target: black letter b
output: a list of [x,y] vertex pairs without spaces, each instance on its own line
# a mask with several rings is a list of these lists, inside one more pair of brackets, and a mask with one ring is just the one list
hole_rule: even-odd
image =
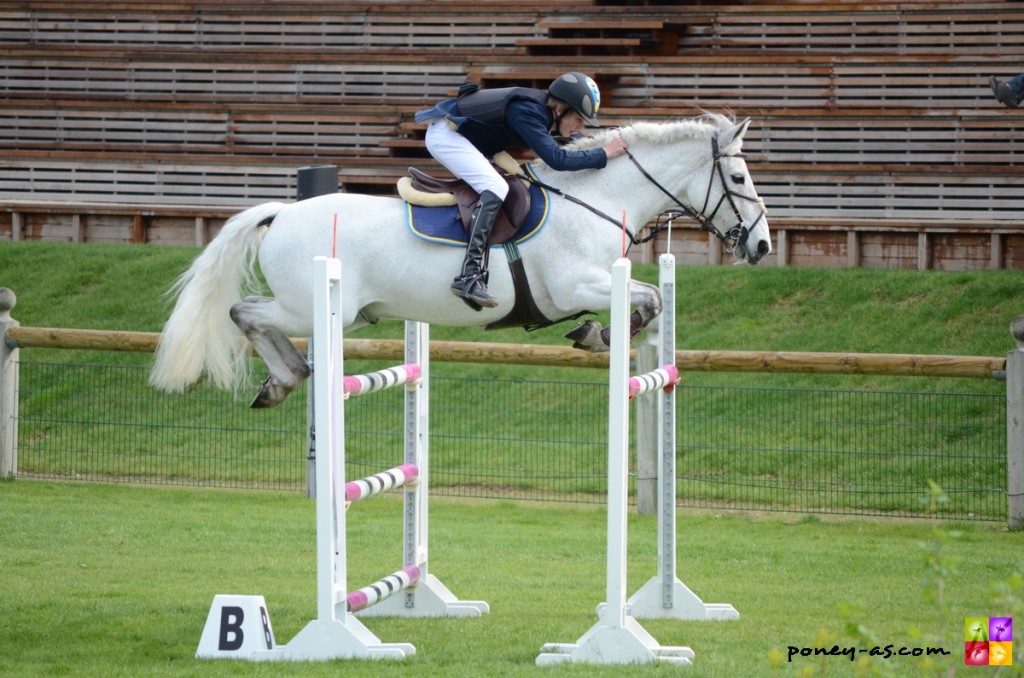
[[224,606],[222,610],[219,640],[219,650],[224,651],[229,651],[238,650],[242,646],[244,638],[242,630],[242,625],[244,618],[244,613],[242,607],[232,606]]

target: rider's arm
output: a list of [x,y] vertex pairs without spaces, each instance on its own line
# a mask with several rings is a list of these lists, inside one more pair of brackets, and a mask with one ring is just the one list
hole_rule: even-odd
[[558,171],[572,171],[586,169],[597,169],[605,167],[608,157],[604,149],[598,148],[582,151],[569,151],[558,144],[549,132],[551,121],[543,107],[535,103],[514,101],[510,103],[505,116],[506,124],[550,167]]

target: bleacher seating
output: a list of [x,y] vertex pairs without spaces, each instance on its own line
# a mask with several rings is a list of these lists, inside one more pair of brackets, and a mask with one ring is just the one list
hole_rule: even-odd
[[[410,163],[439,172],[422,147],[422,127],[412,123],[413,111],[451,93],[464,81],[543,87],[563,70],[586,70],[602,84],[604,124],[695,115],[709,109],[754,117],[746,146],[753,177],[769,208],[780,265],[1024,268],[1024,193],[1020,176],[1023,122],[993,99],[988,76],[1010,77],[1024,68],[1024,9],[1018,2],[792,2],[607,4],[598,0],[569,0],[553,15],[550,4],[387,0],[368,6],[329,0],[74,3],[27,0],[0,14],[0,237],[202,243],[231,210],[265,200],[293,199],[297,166],[334,163],[345,191],[387,194]],[[718,261],[721,255],[704,233],[685,234],[684,261]],[[146,207],[142,221],[116,204]],[[659,245],[639,255],[650,259]]]

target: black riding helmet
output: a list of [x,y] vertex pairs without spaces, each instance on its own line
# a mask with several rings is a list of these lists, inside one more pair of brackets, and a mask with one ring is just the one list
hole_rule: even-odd
[[570,72],[560,76],[552,82],[548,89],[548,94],[568,104],[571,108],[582,116],[588,125],[597,126],[597,115],[600,104],[600,94],[599,89],[595,81],[585,74],[578,72]]

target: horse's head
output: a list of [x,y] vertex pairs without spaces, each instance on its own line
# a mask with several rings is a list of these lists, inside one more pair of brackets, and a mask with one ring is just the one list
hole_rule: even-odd
[[742,140],[750,122],[748,118],[741,123],[724,126],[712,135],[709,149],[712,163],[706,186],[702,188],[699,181],[691,182],[689,195],[692,206],[701,205],[695,217],[709,230],[714,233],[737,259],[754,264],[772,251],[764,203],[757,194],[741,151]]
[[[630,144],[629,158],[657,197],[654,204],[669,211],[680,211],[698,222],[722,241],[724,247],[739,260],[755,264],[772,250],[764,205],[756,192],[741,151],[742,140],[749,124],[749,119],[737,124],[725,116],[707,114],[697,119],[666,123],[637,123],[620,131]],[[594,144],[603,144],[609,131]]]
[[[696,119],[657,123],[640,122],[621,128],[611,128],[573,142],[566,150],[584,150],[604,146],[614,135],[621,134],[628,144],[627,158],[619,158],[598,174],[582,173],[576,178],[569,172],[547,181],[568,188],[566,194],[576,194],[575,202],[614,222],[606,213],[617,214],[619,207],[628,207],[636,228],[663,212],[680,212],[694,219],[721,240],[725,249],[739,260],[754,264],[772,251],[764,204],[756,193],[741,151],[742,141],[750,120],[738,124],[725,116],[708,113]],[[546,174],[546,167],[539,161],[534,167]]]

